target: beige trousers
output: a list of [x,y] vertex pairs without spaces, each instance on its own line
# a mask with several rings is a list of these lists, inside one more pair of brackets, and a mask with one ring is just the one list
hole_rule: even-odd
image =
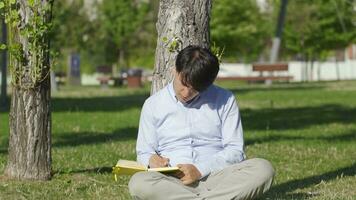
[[254,199],[267,191],[271,187],[274,175],[274,170],[271,164],[266,160],[257,158],[253,158],[230,166],[216,173],[213,173],[192,185],[188,186],[183,185],[179,179],[156,172],[140,172],[133,175],[129,183],[129,191],[134,200],[204,200]]

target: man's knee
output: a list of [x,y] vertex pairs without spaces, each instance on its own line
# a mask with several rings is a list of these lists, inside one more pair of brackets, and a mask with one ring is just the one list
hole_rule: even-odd
[[153,188],[151,187],[152,185],[151,181],[152,181],[154,174],[153,174],[149,172],[137,172],[139,173],[135,173],[131,178],[128,185],[131,196],[137,197],[141,197],[141,196],[145,197],[149,197],[155,192]]
[[271,163],[268,161],[264,159],[259,158],[255,158],[250,160],[252,161],[255,169],[255,175],[256,173],[258,179],[263,182],[272,182],[273,178],[275,174],[275,171]]

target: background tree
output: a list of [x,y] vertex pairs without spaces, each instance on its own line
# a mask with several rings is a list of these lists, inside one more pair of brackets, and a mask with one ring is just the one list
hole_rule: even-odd
[[[312,79],[310,71],[313,71],[313,62],[316,60],[320,60],[332,51],[339,49],[343,49],[349,45],[356,36],[356,30],[353,24],[353,8],[348,1],[341,1],[329,0],[325,1],[319,0],[315,1],[302,0],[298,1],[290,1],[287,13],[285,31],[285,47],[289,55],[299,55],[299,57],[307,63],[303,75],[305,80],[309,80]],[[300,12],[293,12],[297,10]]]
[[152,94],[165,86],[168,82],[172,80],[172,69],[175,65],[175,61],[178,51],[189,45],[199,45],[208,48],[210,47],[210,41],[209,24],[211,8],[211,0],[198,0],[194,1],[188,0],[160,0],[158,19],[156,26],[158,34],[157,45],[155,59],[155,65],[151,93]]
[[52,51],[58,53],[58,64],[53,69],[57,71],[67,72],[68,55],[72,53],[77,53],[81,55],[81,67],[82,71],[89,73],[95,71],[85,64],[88,63],[99,63],[103,61],[102,56],[97,53],[101,46],[98,44],[98,40],[94,39],[98,37],[97,31],[98,27],[98,21],[90,19],[85,9],[83,0],[77,0],[73,1],[55,1],[53,8],[53,28],[50,36],[52,39],[51,47]]
[[143,21],[137,28],[134,34],[131,37],[134,39],[130,39],[128,50],[130,56],[128,57],[130,66],[136,66],[145,67],[153,70],[155,50],[157,41],[157,35],[155,23],[157,21],[159,5],[159,0],[150,0],[147,4],[147,11],[143,17]]
[[272,25],[270,13],[268,12],[262,12],[260,8],[257,5],[256,1],[240,1],[220,0],[218,1],[213,1],[211,24],[211,31],[212,41],[215,42],[218,46],[225,47],[224,56],[227,60],[234,62],[238,61],[243,62],[249,62],[257,60],[261,53],[263,52],[264,48],[272,36],[272,32],[275,26]]
[[100,29],[101,35],[100,33],[101,42],[105,47],[105,55],[107,59],[111,64],[117,62],[122,67],[127,67],[128,63],[127,54],[130,41],[134,39],[132,36],[142,23],[146,15],[148,6],[146,2],[140,1],[114,0],[105,0],[99,7],[99,19],[101,23]]
[[50,78],[49,73],[50,69],[49,54],[49,24],[51,19],[51,15],[53,0],[2,0],[6,20],[9,24],[9,37],[10,65],[12,77],[12,96],[10,110],[10,130],[8,154],[8,162],[4,173],[11,178],[45,180],[51,178],[51,124],[50,101]]

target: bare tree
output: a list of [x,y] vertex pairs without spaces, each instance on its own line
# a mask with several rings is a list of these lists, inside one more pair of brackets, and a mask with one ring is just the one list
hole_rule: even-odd
[[50,100],[50,78],[49,74],[50,70],[49,53],[49,24],[51,16],[53,0],[18,0],[13,4],[8,5],[7,13],[17,13],[18,17],[12,18],[8,15],[10,28],[9,33],[9,48],[13,48],[10,57],[10,66],[12,70],[12,82],[13,88],[10,111],[10,130],[8,162],[4,173],[11,178],[21,179],[44,180],[50,179],[51,175],[51,123]]
[[197,0],[193,1],[189,0],[160,0],[158,19],[156,26],[158,34],[157,45],[155,59],[155,67],[153,77],[153,81],[151,90],[151,94],[155,93],[172,80],[172,75],[171,70],[175,65],[175,60],[179,50],[189,45],[199,45],[208,48],[210,43],[209,23],[212,3],[211,0]]

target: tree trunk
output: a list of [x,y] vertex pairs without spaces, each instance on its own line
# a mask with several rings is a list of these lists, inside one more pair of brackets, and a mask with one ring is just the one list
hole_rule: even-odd
[[193,1],[189,0],[161,0],[159,9],[158,20],[156,26],[158,34],[157,45],[155,56],[155,68],[154,70],[151,90],[151,94],[155,93],[169,83],[172,79],[172,71],[171,69],[175,67],[175,61],[178,51],[189,45],[198,45],[209,48],[210,42],[209,24],[211,8],[211,0],[197,0]]
[[[1,52],[1,75],[1,91],[0,102],[0,106],[5,108],[5,107],[7,103],[6,100],[7,102],[7,50],[0,50]],[[1,20],[2,32],[1,36],[2,38],[0,43],[3,44],[7,44],[7,27],[5,23],[5,19],[3,17]]]
[[[27,0],[18,0],[20,19],[20,24],[13,31],[13,35],[11,35],[10,42],[20,44],[22,48],[22,52],[24,61],[21,62],[13,56],[10,57],[10,63],[16,72],[12,74],[13,82],[13,88],[10,111],[10,132],[8,153],[8,162],[4,173],[11,178],[19,179],[46,180],[50,179],[51,175],[51,123],[50,100],[49,38],[46,33],[36,39],[30,40],[28,34],[21,34],[22,29],[31,26],[34,28],[32,24],[28,24],[35,15],[39,15],[44,25],[48,23],[50,19],[51,7],[46,11],[42,10],[48,5],[52,5],[52,1],[35,1],[39,5],[38,9],[43,12],[33,13],[33,9],[30,9]],[[32,44],[34,40],[38,41],[37,45]]]
[[338,60],[336,58],[335,62],[336,72],[336,77],[337,81],[340,81],[340,72]]
[[318,64],[317,69],[318,67],[318,73],[317,71],[318,77],[318,81],[321,81],[321,62],[322,62],[320,58],[319,59]]
[[314,58],[312,57],[310,65],[311,65],[310,70],[310,81],[313,81],[314,79]]
[[23,179],[31,179],[46,180],[50,178],[51,166],[51,126],[50,103],[50,92],[49,75],[47,80],[37,88],[28,90],[17,87],[13,87],[13,93],[11,103],[10,122],[9,154],[7,167],[5,173],[12,178]]

